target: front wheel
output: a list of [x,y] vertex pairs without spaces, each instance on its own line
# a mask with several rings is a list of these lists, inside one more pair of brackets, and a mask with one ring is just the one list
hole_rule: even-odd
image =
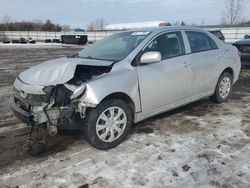
[[85,120],[84,130],[84,134],[88,142],[95,148],[103,150],[107,150],[112,148],[118,145],[126,138],[130,131],[132,123],[132,112],[131,108],[128,103],[122,100],[118,99],[109,99],[102,102],[95,108],[88,111],[87,116]]
[[23,146],[27,153],[32,156],[37,156],[41,154],[45,151],[46,147],[45,141],[47,136],[47,130],[45,125],[43,124],[39,125],[32,125],[29,135],[29,139],[25,142],[24,146]]
[[233,83],[232,75],[230,73],[226,72],[224,72],[220,77],[217,84],[214,95],[212,96],[211,97],[212,100],[217,103],[222,103],[228,100],[228,99],[230,95]]

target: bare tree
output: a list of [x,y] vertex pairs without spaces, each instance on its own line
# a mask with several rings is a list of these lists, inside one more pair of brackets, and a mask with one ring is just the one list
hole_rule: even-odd
[[4,15],[3,20],[2,18],[3,23],[8,24],[11,22],[11,17],[7,15]]
[[101,18],[98,20],[96,20],[96,23],[97,29],[102,30],[103,30],[106,25],[109,24],[104,20],[106,19]]
[[98,19],[94,22],[92,21],[88,24],[86,28],[88,31],[99,30],[103,30],[106,25],[109,24],[104,20],[106,19],[101,18],[99,19]]
[[226,9],[225,10],[223,13],[224,13],[223,21],[231,25],[234,25],[241,21],[240,20],[240,19],[242,16],[245,3],[245,1],[243,0],[225,0]]
[[95,24],[92,20],[86,27],[87,32],[88,31],[92,31],[95,30]]
[[5,16],[2,18],[2,23],[5,24],[5,28],[6,30],[10,30],[11,17],[7,15],[3,15]]

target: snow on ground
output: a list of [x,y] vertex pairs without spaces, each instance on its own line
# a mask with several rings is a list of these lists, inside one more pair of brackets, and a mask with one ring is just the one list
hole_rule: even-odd
[[[250,100],[250,68],[242,69],[240,81],[236,84],[230,102],[222,104],[214,104],[208,98],[175,110],[154,117],[137,124],[126,141],[117,147],[108,151],[100,151],[93,148],[86,143],[78,133],[63,132],[54,137],[48,150],[45,154],[39,157],[30,157],[22,151],[22,143],[27,135],[25,128],[19,128],[20,124],[9,112],[5,102],[0,103],[1,108],[5,109],[6,113],[1,113],[0,134],[0,186],[21,187],[98,187],[221,187],[250,187]],[[0,83],[0,98],[3,102],[10,93],[10,84],[6,79]],[[31,57],[33,62],[42,57],[60,56],[60,52],[56,50],[52,56],[50,51],[45,50]],[[1,68],[11,66],[0,59]],[[13,62],[22,69],[19,57]],[[8,76],[9,80],[13,79],[13,72],[3,73]],[[29,58],[25,57],[22,61],[30,66]],[[31,53],[28,49],[23,54]],[[10,126],[14,126],[13,130],[9,129]]]
[[[250,138],[241,128],[243,118],[237,112],[225,115],[223,112],[218,112],[220,107],[213,108],[214,103],[207,106],[216,111],[217,116],[213,114],[205,114],[199,117],[187,115],[183,112],[167,116],[160,117],[148,120],[137,126],[135,131],[128,140],[118,147],[108,151],[98,151],[85,144],[80,142],[74,145],[67,151],[48,157],[48,159],[40,163],[35,163],[26,165],[2,175],[0,178],[4,185],[24,187],[60,187],[72,187],[86,185],[93,187],[183,187],[250,187]],[[224,104],[222,108],[227,108],[231,104]],[[240,113],[245,114],[244,110]]]

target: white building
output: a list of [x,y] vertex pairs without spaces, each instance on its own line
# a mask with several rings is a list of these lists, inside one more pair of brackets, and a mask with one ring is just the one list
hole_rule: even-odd
[[170,24],[164,21],[148,21],[146,22],[138,22],[128,23],[114,24],[110,24],[104,27],[105,30],[120,30],[133,29],[149,27],[154,27],[165,26],[170,25]]

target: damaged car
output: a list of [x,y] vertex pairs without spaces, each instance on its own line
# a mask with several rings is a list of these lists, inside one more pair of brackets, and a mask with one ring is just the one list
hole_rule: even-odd
[[59,129],[76,130],[81,130],[90,144],[97,149],[106,150],[119,145],[128,135],[133,124],[153,116],[198,100],[205,97],[210,97],[214,102],[221,103],[227,101],[233,85],[238,79],[241,66],[237,48],[225,44],[212,34],[206,31],[190,27],[160,27],[126,31],[109,36],[91,45],[74,55],[53,60],[34,66],[19,74],[14,83],[14,96],[9,100],[16,115],[30,127],[30,135],[25,147],[30,153],[35,154],[41,153],[45,146],[45,141],[48,136],[55,136]]

